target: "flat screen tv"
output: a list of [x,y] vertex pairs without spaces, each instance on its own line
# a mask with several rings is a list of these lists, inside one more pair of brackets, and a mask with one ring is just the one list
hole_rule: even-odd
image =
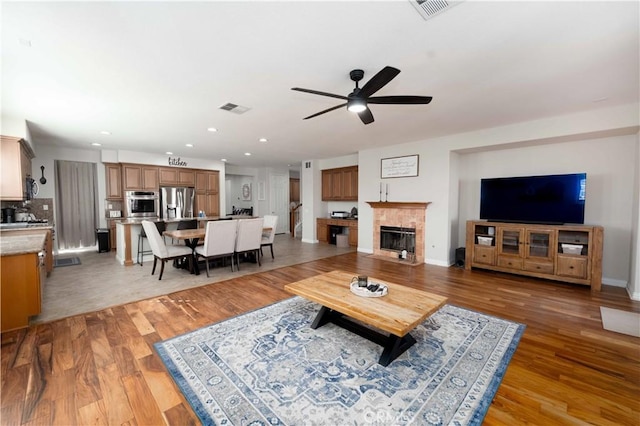
[[481,179],[480,218],[492,221],[555,224],[562,224],[566,223],[579,224],[584,224],[584,215],[586,188],[586,173],[570,174]]

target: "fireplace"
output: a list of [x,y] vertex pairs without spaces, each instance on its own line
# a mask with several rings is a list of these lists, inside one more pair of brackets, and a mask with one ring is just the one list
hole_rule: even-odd
[[405,250],[409,253],[415,253],[415,241],[416,233],[415,228],[409,228],[390,226],[380,226],[380,250],[387,250],[399,253]]
[[[373,209],[373,255],[395,261],[405,261],[411,264],[419,264],[424,263],[425,255],[425,231],[427,202],[367,202]],[[408,255],[406,259],[399,259],[399,253],[406,249]]]

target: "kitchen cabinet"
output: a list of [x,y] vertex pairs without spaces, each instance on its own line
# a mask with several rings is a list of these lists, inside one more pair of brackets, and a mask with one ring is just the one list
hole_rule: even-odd
[[473,267],[536,277],[590,286],[592,290],[600,291],[602,276],[602,262],[603,228],[599,226],[575,225],[543,225],[474,221],[467,221],[465,265],[467,270]]
[[159,170],[159,184],[162,186],[179,186],[194,187],[195,183],[195,174],[194,170],[190,169],[172,168],[165,167],[161,167]]
[[109,235],[110,239],[110,248],[112,251],[116,251],[117,249],[116,225],[117,220],[111,220],[107,219],[107,223],[110,233]]
[[123,198],[122,185],[122,168],[119,164],[105,163],[106,187],[106,198],[109,200],[120,200]]
[[122,167],[123,191],[136,190],[159,191],[158,167],[130,164],[123,164]]
[[195,212],[204,211],[206,216],[220,216],[219,189],[219,171],[203,171],[195,171]]
[[40,257],[40,253],[48,250],[47,244],[48,238],[44,231],[29,233],[13,233],[2,231],[0,266],[0,331],[4,332],[27,327],[29,323],[29,317],[37,315],[41,312],[42,302],[43,283],[46,272],[46,261]]
[[1,161],[0,174],[0,200],[22,200],[26,199],[26,178],[31,175],[31,160],[34,156],[32,149],[24,139],[14,137],[0,136],[0,157]]
[[358,166],[351,166],[340,168],[322,170],[322,201],[357,201],[358,197]]

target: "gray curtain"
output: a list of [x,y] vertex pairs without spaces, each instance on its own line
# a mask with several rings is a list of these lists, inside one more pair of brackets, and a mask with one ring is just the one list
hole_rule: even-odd
[[95,163],[55,160],[55,167],[54,174],[57,204],[56,215],[56,236],[60,250],[74,249],[96,246],[96,228],[99,222],[98,211],[97,167]]

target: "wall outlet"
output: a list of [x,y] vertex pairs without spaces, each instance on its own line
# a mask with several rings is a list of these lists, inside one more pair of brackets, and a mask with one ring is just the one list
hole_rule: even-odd
[[113,207],[113,205],[112,204],[108,204],[107,208],[110,209],[114,208]]
[[47,211],[49,208],[50,207],[46,204],[45,204],[42,206],[43,210]]

